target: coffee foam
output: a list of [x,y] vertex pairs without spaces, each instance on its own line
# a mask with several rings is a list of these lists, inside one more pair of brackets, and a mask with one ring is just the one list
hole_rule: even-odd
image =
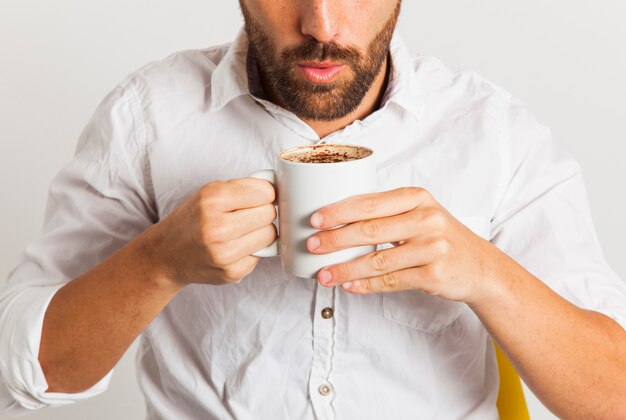
[[304,146],[282,152],[279,156],[282,159],[294,162],[305,163],[330,163],[343,162],[357,160],[370,156],[372,152],[371,150],[363,147],[344,145],[340,145],[320,144],[322,145]]

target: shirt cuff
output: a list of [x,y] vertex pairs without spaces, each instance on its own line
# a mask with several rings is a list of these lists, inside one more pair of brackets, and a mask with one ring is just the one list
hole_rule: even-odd
[[0,316],[0,375],[4,383],[0,388],[0,408],[13,414],[20,414],[21,409],[34,410],[51,406],[60,406],[69,404],[89,398],[105,391],[108,387],[112,373],[111,371],[95,385],[85,391],[73,394],[46,392],[48,385],[38,359],[44,317],[50,301],[62,285],[29,287],[9,298],[9,303],[3,303],[4,309]]

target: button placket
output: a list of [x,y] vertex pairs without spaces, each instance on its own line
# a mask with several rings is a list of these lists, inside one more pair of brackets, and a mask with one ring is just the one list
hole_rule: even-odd
[[334,288],[326,288],[316,283],[316,295],[313,326],[313,360],[311,373],[309,381],[309,392],[314,410],[318,418],[323,419],[334,419],[334,411],[332,406],[333,394],[333,387],[329,380],[332,369],[332,359],[333,355],[335,322],[333,307],[335,298]]

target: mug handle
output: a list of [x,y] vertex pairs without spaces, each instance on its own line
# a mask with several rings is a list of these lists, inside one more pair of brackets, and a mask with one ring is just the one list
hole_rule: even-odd
[[[263,257],[274,257],[280,255],[279,250],[279,242],[280,238],[278,236],[270,245],[252,254],[252,256]],[[249,176],[251,177],[264,180],[269,182],[276,187],[276,172],[272,169],[264,169],[255,172]],[[277,197],[273,203],[277,208],[278,212],[278,202]]]

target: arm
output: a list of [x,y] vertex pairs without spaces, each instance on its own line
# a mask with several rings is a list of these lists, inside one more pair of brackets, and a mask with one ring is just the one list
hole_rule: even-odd
[[151,245],[155,244],[156,229],[150,228],[110,257],[83,275],[69,282],[54,295],[46,311],[42,330],[39,360],[48,385],[46,392],[79,393],[91,387],[103,378],[114,366],[139,334],[160,312],[181,288],[168,279],[152,254]]
[[[405,188],[382,193],[354,197],[318,211],[323,214],[322,230],[349,223],[346,227],[329,230],[315,235],[320,245],[315,247],[311,238],[308,244],[310,252],[323,254],[358,245],[397,242],[397,247],[375,252],[350,262],[325,268],[318,275],[323,286],[342,285],[347,292],[359,294],[417,289],[443,298],[465,302],[475,311],[493,337],[508,355],[522,377],[545,404],[558,415],[567,418],[625,418],[626,407],[626,333],[620,325],[605,315],[581,308],[564,299],[491,243],[477,236],[450,215],[424,189]],[[626,287],[616,281],[614,285],[615,298],[623,303],[626,296]],[[352,222],[356,219],[371,219],[366,222]]]
[[39,359],[49,385],[48,392],[76,393],[91,387],[110,371],[139,334],[183,287],[191,282],[218,285],[238,282],[253,270],[260,258],[249,256],[274,241],[276,231],[272,222],[275,216],[273,187],[267,182],[249,178],[235,180],[208,184],[190,198],[169,217],[148,229],[112,256],[85,274],[71,281],[57,292],[50,303],[44,319]]
[[168,217],[155,224],[156,215],[147,184],[145,169],[138,157],[145,156],[145,141],[142,137],[141,114],[130,90],[118,88],[105,99],[81,136],[75,157],[54,180],[50,189],[43,234],[26,248],[0,296],[0,372],[4,386],[0,386],[0,408],[16,413],[48,406],[58,406],[87,398],[105,390],[113,367],[134,339],[184,285],[194,282],[217,284],[237,282],[254,268],[258,259],[249,255],[272,242],[275,235],[274,191],[270,183],[254,179],[218,181],[202,187]]
[[319,273],[320,282],[327,286],[342,285],[349,293],[372,293],[415,289],[447,299],[465,302],[474,310],[494,339],[499,343],[530,387],[549,408],[563,418],[626,418],[626,408],[626,285],[607,265],[603,258],[593,227],[579,168],[572,160],[562,158],[554,151],[548,131],[537,124],[525,109],[514,104],[509,111],[510,144],[510,171],[502,184],[508,186],[492,219],[490,242],[474,234],[451,215],[426,191],[420,188],[407,188],[351,198],[319,210],[321,225],[313,214],[312,226],[330,230],[314,235],[307,245],[312,253],[326,253],[357,245],[394,243],[395,247],[373,253],[349,263],[328,267]]
[[598,312],[583,309],[564,299],[506,255],[501,254],[493,284],[498,286],[498,292],[486,300],[469,304],[493,338],[506,353],[520,375],[542,402],[561,418],[610,419],[626,419],[626,332],[616,321]]

